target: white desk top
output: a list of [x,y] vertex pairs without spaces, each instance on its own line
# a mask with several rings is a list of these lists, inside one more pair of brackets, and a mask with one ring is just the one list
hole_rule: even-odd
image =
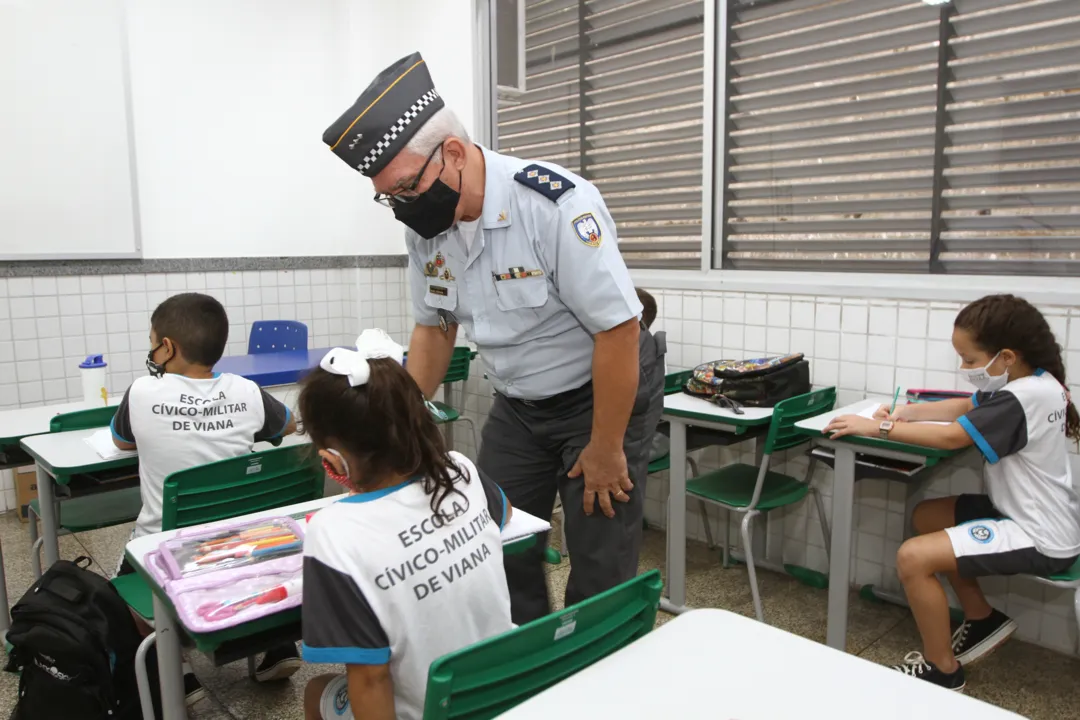
[[815,431],[821,434],[833,418],[841,415],[858,414],[868,408],[891,404],[891,398],[868,398],[852,404],[797,422],[795,426],[802,429]]
[[[57,415],[99,407],[98,403],[91,405],[80,402],[31,407],[0,411],[0,438],[19,438],[33,435],[49,433],[51,419]],[[118,405],[122,399],[122,395],[117,395],[109,398],[108,405]]]
[[[87,468],[113,461],[105,461],[85,442],[86,438],[97,432],[100,428],[36,435],[24,438],[21,442],[23,448],[37,460],[57,471],[68,471],[85,472]],[[310,438],[294,434],[283,437],[281,447],[309,443]],[[273,448],[269,443],[255,443],[255,450],[264,450]]]
[[[301,513],[309,513],[341,500],[346,495],[337,495],[274,509],[257,512],[231,519],[218,524],[233,524],[263,518],[289,516]],[[514,507],[511,518],[502,531],[503,544],[531,535],[550,530],[551,524]],[[180,530],[170,530],[133,539],[126,546],[127,554],[142,567],[145,555],[158,549],[162,543],[176,535]],[[190,533],[193,528],[187,528],[183,531]],[[300,524],[306,524],[306,520],[300,519]],[[205,527],[212,527],[212,523]]]
[[735,413],[731,410],[723,408],[709,401],[680,392],[664,396],[664,414],[674,411],[702,416],[706,416],[709,420],[717,422],[731,422],[737,424],[763,424],[772,418],[773,408],[766,408],[744,407],[741,415]]
[[982,720],[1016,719],[1021,716],[957,693],[727,611],[703,609],[682,614],[641,639],[545,691],[501,716],[510,720],[547,720],[553,717],[666,718],[722,720],[785,720],[799,718],[828,718],[832,720],[913,720],[919,718],[978,718]]

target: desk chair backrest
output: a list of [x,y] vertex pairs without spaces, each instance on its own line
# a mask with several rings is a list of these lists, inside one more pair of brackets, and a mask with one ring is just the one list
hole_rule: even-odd
[[306,350],[308,346],[308,329],[306,324],[297,321],[281,320],[257,321],[253,323],[249,337],[248,354],[259,354],[292,350]]
[[794,427],[796,423],[807,418],[820,415],[834,408],[836,400],[836,387],[829,387],[793,397],[778,403],[774,408],[771,422],[764,446],[764,454],[769,455],[798,445],[808,441],[809,437],[798,432]]
[[429,671],[423,719],[493,718],[653,630],[662,586],[659,570],[654,570],[573,606],[436,660]]
[[665,375],[664,395],[669,395],[681,392],[686,382],[693,374],[693,370],[686,370]]
[[443,383],[450,383],[468,380],[471,362],[475,354],[469,347],[461,346],[456,346],[453,351],[452,355]]
[[322,497],[324,474],[322,466],[310,445],[294,445],[259,452],[207,464],[174,473],[167,477],[164,483],[162,529],[168,530],[216,521],[308,501]]
[[106,406],[60,414],[53,417],[50,421],[50,433],[97,428],[108,426],[111,422],[117,410],[117,406]]

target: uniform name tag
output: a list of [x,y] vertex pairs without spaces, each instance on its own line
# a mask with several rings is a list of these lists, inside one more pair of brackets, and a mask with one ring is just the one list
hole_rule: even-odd
[[448,296],[448,290],[446,287],[434,285],[429,285],[429,292],[436,295],[444,296]]

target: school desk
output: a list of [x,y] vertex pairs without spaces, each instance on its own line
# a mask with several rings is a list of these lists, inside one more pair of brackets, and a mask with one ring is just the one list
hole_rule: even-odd
[[307,372],[316,367],[331,347],[222,357],[214,367],[215,372],[229,373],[247,378],[261,387],[297,384]]
[[[179,634],[180,626],[167,595],[146,570],[144,563],[146,556],[180,531],[172,530],[134,539],[127,544],[125,554],[128,561],[153,590],[153,605],[163,713],[165,720],[186,719],[183,687],[182,661]],[[295,608],[212,633],[186,633],[197,649],[210,657],[217,666],[246,658],[282,642],[295,641],[300,638],[300,608]],[[502,531],[504,553],[509,553],[535,542],[535,534],[550,531],[550,524],[515,507],[511,519]],[[289,516],[303,523],[307,514],[340,500],[340,495],[250,514],[229,520],[230,524],[263,518]],[[182,531],[188,535],[194,529],[189,527]]]
[[[50,567],[59,557],[57,532],[58,528],[55,510],[55,485],[67,485],[74,475],[98,472],[115,468],[138,465],[137,456],[104,460],[84,441],[102,428],[36,435],[22,439],[21,446],[30,455],[36,466],[41,525],[41,535],[43,539],[44,567]],[[292,434],[282,438],[281,446],[308,443],[309,437]],[[267,449],[267,444],[255,443],[255,450]]]
[[[0,411],[0,470],[29,464],[28,458],[20,451],[20,441],[27,436],[49,433],[51,419],[57,415],[90,409],[100,405],[78,402],[12,409]],[[122,395],[116,395],[108,399],[108,405],[118,405],[122,399]]]
[[648,634],[499,716],[508,720],[546,720],[553,717],[676,718],[683,720],[793,720],[803,718],[828,718],[832,720],[911,720],[917,718],[978,718],[982,720],[1018,720],[1020,716],[959,693],[942,688],[757,621],[724,610],[699,609],[678,616]]
[[847,436],[833,440],[823,435],[823,431],[833,417],[840,415],[857,414],[870,407],[890,403],[888,399],[867,399],[796,423],[797,430],[811,437],[816,445],[832,448],[834,455],[834,477],[833,482],[827,625],[827,646],[842,650],[846,647],[848,599],[851,577],[851,545],[856,474],[856,452],[864,457],[884,458],[915,464],[920,470],[937,466],[941,461],[953,457],[963,451],[952,451],[907,444],[878,438],[855,436]]
[[[665,396],[662,418],[670,423],[670,450],[669,489],[667,519],[667,557],[666,598],[661,598],[661,608],[668,612],[678,613],[687,610],[685,603],[686,519],[686,430],[688,426],[717,430],[727,434],[736,442],[753,437],[753,431],[768,427],[772,417],[772,408],[744,408],[741,415],[705,400],[681,393]],[[767,529],[755,535],[764,538],[767,534]]]

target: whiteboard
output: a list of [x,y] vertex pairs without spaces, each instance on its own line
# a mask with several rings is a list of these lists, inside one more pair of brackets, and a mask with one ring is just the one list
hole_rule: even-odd
[[125,18],[123,0],[0,0],[0,260],[138,257],[140,249]]

